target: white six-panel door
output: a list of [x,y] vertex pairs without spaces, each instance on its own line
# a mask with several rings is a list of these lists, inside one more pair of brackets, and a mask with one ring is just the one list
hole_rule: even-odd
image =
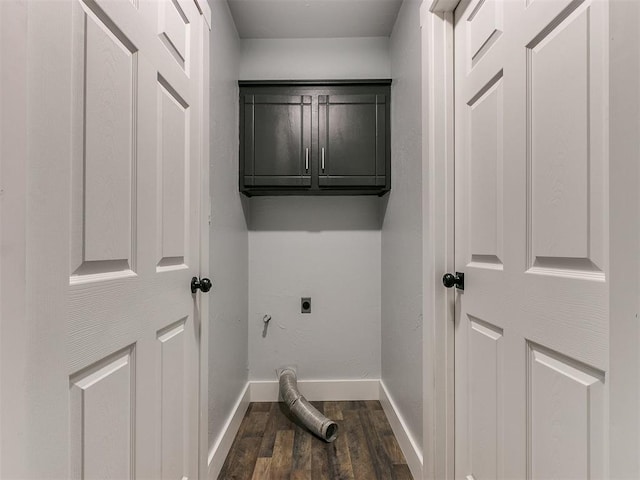
[[198,479],[199,359],[200,334],[199,297],[190,292],[190,277],[199,275],[201,172],[202,158],[203,20],[193,0],[66,0],[58,2],[26,2],[28,29],[27,71],[28,119],[26,263],[27,314],[21,336],[15,337],[18,363],[12,368],[12,384],[19,385],[13,397],[25,406],[6,407],[27,414],[15,438],[19,455],[3,462],[3,474],[10,478]]
[[608,5],[603,0],[463,0],[455,12],[456,269],[465,273],[465,291],[456,295],[456,479],[575,479],[602,478],[606,472],[608,349],[608,157],[607,107],[608,97]]
[[202,21],[193,0],[137,1],[77,0],[74,4],[71,217],[69,281],[69,394],[71,474],[75,478],[150,478],[167,479],[198,478],[198,319],[189,285],[191,277],[199,273],[200,96],[202,73]]

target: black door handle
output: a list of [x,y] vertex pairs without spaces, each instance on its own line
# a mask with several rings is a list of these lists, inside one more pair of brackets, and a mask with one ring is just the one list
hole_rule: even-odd
[[198,277],[193,277],[191,281],[191,291],[194,295],[199,288],[203,293],[209,292],[212,286],[212,282],[207,278],[203,278],[199,280]]
[[456,272],[455,277],[452,273],[447,273],[442,277],[443,284],[446,288],[450,288],[455,287],[460,290],[464,290],[464,273]]

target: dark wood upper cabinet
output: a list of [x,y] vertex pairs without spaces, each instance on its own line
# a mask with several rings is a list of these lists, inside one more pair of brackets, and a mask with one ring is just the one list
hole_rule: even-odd
[[383,194],[390,190],[390,80],[366,81],[324,81],[320,82],[300,81],[282,82],[240,81],[240,191],[247,195],[352,195]]

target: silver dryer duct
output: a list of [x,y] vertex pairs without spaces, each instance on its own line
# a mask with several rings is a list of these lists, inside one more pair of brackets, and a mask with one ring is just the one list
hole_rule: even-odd
[[313,433],[327,442],[331,442],[335,440],[337,436],[338,426],[336,423],[325,416],[309,403],[299,392],[297,388],[297,381],[295,371],[289,368],[284,368],[279,374],[279,388],[281,396],[293,415],[297,418]]

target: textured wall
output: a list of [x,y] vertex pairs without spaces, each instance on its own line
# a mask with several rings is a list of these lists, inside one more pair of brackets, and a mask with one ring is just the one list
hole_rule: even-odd
[[416,0],[405,0],[401,9],[391,37],[392,105],[392,189],[387,203],[382,230],[382,316],[381,320],[382,370],[382,379],[416,443],[422,446],[422,246],[422,206],[421,69],[421,38],[419,8],[420,2]]
[[245,80],[262,79],[343,79],[370,78],[389,78],[390,74],[389,39],[385,37],[370,37],[368,38],[280,39],[250,39],[242,40],[242,55],[240,67],[240,78]]
[[[351,379],[380,378],[380,236],[377,197],[274,197],[251,199],[251,230],[249,236],[249,342],[250,380],[275,380],[275,368],[285,364],[297,364],[300,379]],[[312,297],[312,314],[300,314],[300,299],[303,295]],[[270,313],[272,320],[264,336],[262,317]]]
[[248,235],[242,202],[237,188],[238,150],[238,75],[240,52],[239,40],[226,2],[212,1],[212,22],[210,50],[210,100],[211,104],[210,123],[211,146],[210,161],[211,210],[212,216],[210,236],[210,270],[214,286],[209,296],[210,308],[209,353],[209,445],[211,446],[221,431],[247,381],[248,255]]
[[[250,380],[275,380],[275,369],[284,364],[297,363],[299,378],[304,379],[347,379],[380,378],[380,228],[377,197],[273,197],[250,199],[251,217],[249,239],[249,344]],[[241,79],[304,79],[389,78],[388,38],[364,39],[324,39],[242,40]],[[301,296],[312,296],[312,313],[302,315],[299,310]],[[262,318],[265,313],[272,315],[273,319],[264,338]]]

